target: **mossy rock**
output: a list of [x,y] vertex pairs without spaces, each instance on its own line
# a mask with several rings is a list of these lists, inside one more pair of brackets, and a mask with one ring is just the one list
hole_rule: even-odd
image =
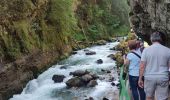
[[119,43],[120,44],[116,46],[115,49],[115,50],[123,52],[122,53],[122,55],[127,54],[129,51],[128,46],[128,42],[124,41],[122,41]]
[[122,66],[124,61],[123,60],[122,53],[121,52],[117,52],[114,56],[115,56],[116,60],[115,58],[117,67],[121,67]]

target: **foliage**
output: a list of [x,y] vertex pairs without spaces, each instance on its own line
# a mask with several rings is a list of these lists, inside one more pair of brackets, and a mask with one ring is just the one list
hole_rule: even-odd
[[[2,19],[0,22],[0,34],[0,47],[1,45],[0,54],[1,55],[0,59],[4,57],[9,60],[14,60],[23,55],[26,55],[33,52],[37,50],[42,51],[46,51],[55,50],[59,52],[59,54],[64,54],[64,46],[68,44],[69,42],[69,38],[75,31],[76,25],[76,21],[72,7],[73,0],[43,0],[39,1],[31,0],[14,0],[10,2],[5,2],[4,0],[1,2],[5,3],[5,6],[9,9],[2,8],[2,12],[1,10],[0,13],[2,13],[2,18],[4,18],[4,22]],[[0,6],[1,8],[1,3]],[[3,14],[6,13],[8,14]]]
[[[127,7],[123,0],[120,0],[119,2],[116,0],[102,0],[98,1],[93,0],[89,0],[85,1],[81,1],[83,2],[78,6],[78,8],[76,12],[79,26],[81,30],[83,28],[82,32],[79,33],[84,33],[88,38],[88,40],[95,40],[100,39],[107,38],[111,36],[121,36],[127,34],[127,33],[129,30],[129,26],[128,19],[127,15],[128,15]],[[120,17],[119,13],[120,14],[124,14],[120,16],[126,16],[126,18]],[[120,4],[118,7],[116,6],[119,4]],[[123,10],[120,9],[124,8],[123,9]]]
[[128,12],[125,5],[124,0],[65,0],[11,0],[13,1],[7,0],[1,0],[0,3],[1,12],[0,29],[0,59],[3,58],[10,59],[14,60],[24,55],[26,55],[35,51],[45,51],[54,50],[59,52],[59,54],[63,54],[64,50],[64,46],[70,44],[70,40],[71,38],[79,40],[87,40],[94,41],[98,39],[103,39],[107,38],[111,36],[117,36],[124,35],[129,29],[127,21],[126,13]]

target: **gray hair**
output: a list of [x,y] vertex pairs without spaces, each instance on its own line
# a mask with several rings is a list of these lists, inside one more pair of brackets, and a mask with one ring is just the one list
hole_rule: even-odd
[[161,34],[159,32],[155,32],[151,34],[150,38],[151,42],[161,42],[162,41]]

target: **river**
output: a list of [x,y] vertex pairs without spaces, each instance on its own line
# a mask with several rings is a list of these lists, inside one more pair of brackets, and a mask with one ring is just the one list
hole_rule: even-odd
[[[77,51],[77,54],[72,55],[68,58],[53,66],[41,74],[39,75],[37,79],[34,79],[28,82],[26,86],[23,90],[21,94],[12,95],[14,96],[9,100],[83,100],[87,99],[91,97],[95,100],[103,100],[103,98],[106,98],[110,100],[118,100],[119,91],[117,87],[116,86],[112,86],[111,83],[110,78],[114,77],[114,78],[113,82],[118,83],[118,77],[115,64],[115,61],[107,57],[109,54],[113,54],[117,52],[109,49],[115,46],[120,42],[115,42],[113,43],[108,43],[105,45],[99,46],[95,46],[84,49]],[[75,71],[76,70],[87,70],[97,74],[100,78],[96,80],[98,84],[94,87],[89,88],[85,87],[79,88],[72,88],[68,89],[65,83],[68,80],[73,77],[68,73]],[[59,83],[54,83],[51,77],[55,74],[65,75],[66,77],[63,82]],[[86,50],[94,51],[97,53],[94,55],[87,55],[85,54]],[[104,63],[100,64],[95,63],[98,59],[102,59]],[[110,70],[111,72],[112,73],[107,73],[101,70]],[[61,69],[60,67],[64,67],[62,66],[66,67],[65,69]]]

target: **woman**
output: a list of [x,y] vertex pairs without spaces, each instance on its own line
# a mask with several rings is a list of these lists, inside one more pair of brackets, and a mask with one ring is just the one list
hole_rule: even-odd
[[141,52],[140,54],[137,46],[137,41],[135,40],[131,40],[129,41],[128,42],[128,46],[130,50],[129,54],[128,52],[126,59],[124,56],[124,63],[125,67],[130,66],[128,67],[129,77],[129,82],[132,93],[134,100],[145,100],[145,94],[144,89],[139,87],[138,85],[139,73],[140,60]]

